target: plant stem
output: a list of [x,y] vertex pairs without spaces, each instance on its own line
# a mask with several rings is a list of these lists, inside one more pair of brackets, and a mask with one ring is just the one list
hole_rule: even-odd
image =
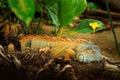
[[114,28],[114,26],[112,22],[112,18],[110,12],[109,5],[108,4],[108,0],[105,0],[105,4],[107,9],[109,20],[110,18],[110,22],[112,30],[114,37],[117,50],[117,51],[120,57],[120,50],[117,39],[116,34]]

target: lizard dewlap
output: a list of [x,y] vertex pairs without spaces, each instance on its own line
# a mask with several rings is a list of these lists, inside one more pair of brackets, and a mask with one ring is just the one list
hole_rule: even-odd
[[28,47],[36,49],[37,49],[41,48],[40,49],[48,47],[50,48],[50,50],[51,54],[50,52],[51,57],[55,58],[56,57],[64,57],[65,60],[70,60],[74,58],[75,59],[81,62],[85,62],[100,61],[102,58],[101,52],[98,46],[94,44],[93,43],[88,41],[84,39],[81,39],[73,40],[65,38],[51,37],[46,36],[34,35],[30,35],[25,37],[24,37],[20,40],[21,48],[22,51],[26,51],[24,50]]

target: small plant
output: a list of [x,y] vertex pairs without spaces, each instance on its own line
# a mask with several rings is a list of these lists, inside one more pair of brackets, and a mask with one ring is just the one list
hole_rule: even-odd
[[105,26],[101,21],[93,19],[82,19],[79,24],[78,27],[72,30],[73,32],[84,33],[95,33],[97,31],[101,30],[105,28]]
[[[28,31],[32,31],[31,27],[29,25],[32,20],[34,16],[35,10],[35,4],[33,4],[38,2],[42,4],[39,4],[44,7],[39,7],[39,8],[42,12],[47,11],[47,15],[48,14],[51,21],[54,27],[53,26],[53,31],[54,35],[62,34],[63,33],[59,31],[62,31],[62,29],[60,29],[65,27],[68,28],[69,26],[73,21],[75,17],[80,15],[81,14],[86,10],[87,6],[87,1],[85,0],[70,0],[72,1],[66,0],[39,0],[39,1],[37,0],[33,1],[35,0],[30,0],[29,2],[26,0],[8,0],[9,5],[11,9],[16,15],[19,18],[23,21],[24,21],[26,25],[27,26],[23,27],[24,32],[28,33],[29,35]],[[77,28],[73,29],[70,29],[74,32],[75,30],[75,32],[84,33],[91,33],[97,31],[98,31],[104,28],[104,24],[100,21],[91,19],[83,19],[85,20],[81,20],[79,26]],[[101,25],[98,27],[94,27],[90,25],[89,24],[95,22],[96,22]],[[45,9],[42,9],[43,8]],[[69,33],[69,30],[68,31]]]

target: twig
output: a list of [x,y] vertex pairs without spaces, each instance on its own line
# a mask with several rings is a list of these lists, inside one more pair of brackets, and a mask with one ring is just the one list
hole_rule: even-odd
[[117,39],[116,34],[114,28],[114,26],[112,22],[112,18],[110,12],[109,5],[108,4],[108,0],[105,0],[105,4],[107,9],[109,20],[110,18],[110,22],[112,30],[114,36],[116,47],[119,55],[120,57],[120,50]]

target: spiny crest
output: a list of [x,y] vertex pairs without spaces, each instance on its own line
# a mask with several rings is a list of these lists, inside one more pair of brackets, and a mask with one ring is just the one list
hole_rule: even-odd
[[69,38],[65,38],[55,37],[48,36],[36,35],[30,35],[26,36],[19,40],[20,43],[26,42],[27,40],[34,39],[39,39],[37,40],[41,39],[39,40],[52,41],[57,41],[70,42],[79,42],[77,43],[87,42],[87,40],[85,39],[74,39],[74,40]]

